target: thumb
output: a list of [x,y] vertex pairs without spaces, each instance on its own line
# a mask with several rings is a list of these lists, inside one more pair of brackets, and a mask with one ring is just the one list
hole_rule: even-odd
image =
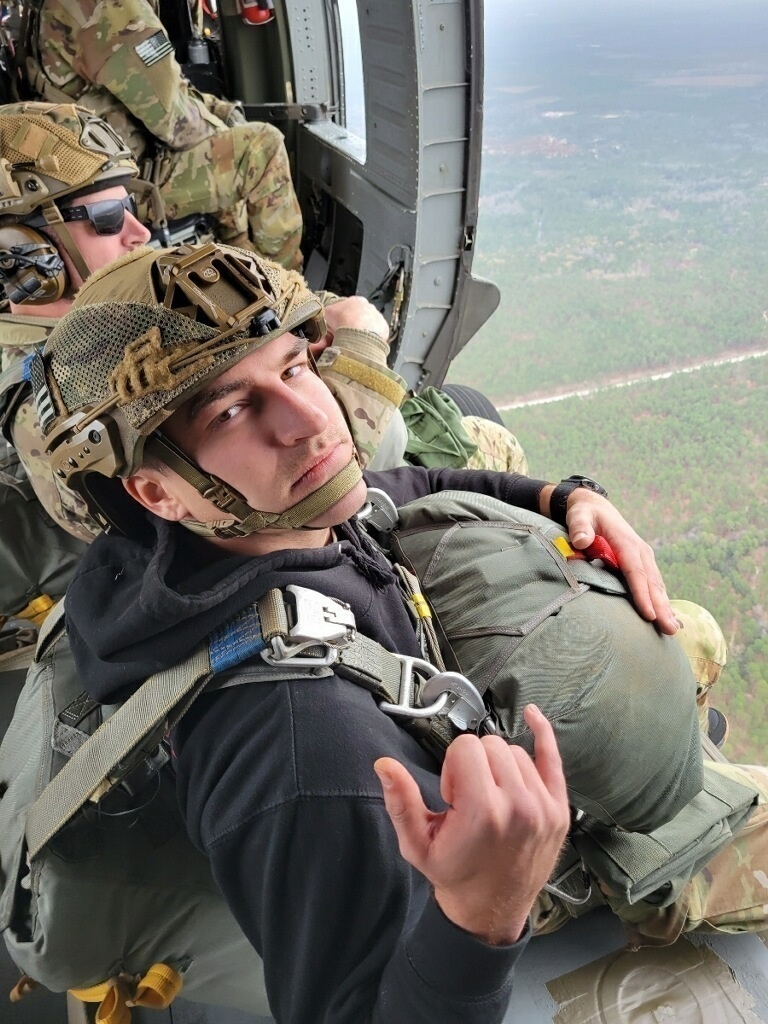
[[430,813],[425,805],[417,784],[405,767],[392,758],[379,758],[373,766],[382,784],[384,803],[395,830],[402,855],[413,864],[426,848],[428,835],[427,824]]
[[572,513],[567,527],[570,541],[573,547],[578,550],[582,550],[588,547],[594,542],[595,536],[595,532],[594,527],[589,516],[585,514],[580,509]]

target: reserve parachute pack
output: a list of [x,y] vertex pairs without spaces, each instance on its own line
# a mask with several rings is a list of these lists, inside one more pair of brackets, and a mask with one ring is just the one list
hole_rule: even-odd
[[[531,746],[518,716],[532,698],[552,717],[567,758],[574,757],[571,798],[603,815],[586,815],[577,849],[587,867],[630,903],[659,893],[668,902],[747,818],[757,795],[708,766],[703,771],[695,727],[694,684],[671,639],[661,637],[633,611],[620,581],[607,571],[569,556],[553,542],[565,535],[549,521],[479,495],[448,492],[406,505],[387,543],[422,575],[423,590],[438,613],[437,630],[446,660],[465,670],[476,659],[477,688],[462,673],[391,653],[357,631],[350,608],[305,587],[272,590],[212,634],[186,661],[150,678],[120,707],[97,706],[80,690],[68,644],[61,605],[47,618],[15,715],[0,748],[0,924],[11,958],[28,976],[53,991],[73,990],[80,999],[102,1001],[102,1019],[130,1004],[166,1006],[182,986],[190,1000],[268,1014],[261,961],[242,934],[213,881],[208,860],[189,842],[176,803],[166,735],[202,689],[244,683],[235,666],[248,659],[247,682],[339,675],[365,687],[434,751],[462,731],[507,730],[514,741]],[[658,785],[659,829],[643,835],[611,827],[610,799],[631,812],[623,778],[612,792],[606,775],[596,773],[597,794],[591,794],[586,764],[618,756],[636,775],[633,792],[648,804],[634,814],[646,824],[652,819],[651,788]],[[678,725],[677,746],[667,736],[658,744],[650,725],[662,727],[665,715]],[[633,658],[622,657],[614,630],[627,630],[623,641],[637,646]],[[604,751],[595,746],[612,714],[610,743]],[[413,591],[424,622],[430,618],[418,590]],[[376,508],[367,523],[381,527],[386,520]],[[680,775],[677,793],[662,768]],[[590,612],[590,594],[606,606]],[[668,690],[656,678],[669,671]]]
[[393,559],[413,571],[436,617],[441,652],[447,667],[467,677],[482,695],[504,737],[532,752],[532,737],[521,714],[526,704],[535,702],[553,724],[563,760],[572,805],[601,822],[634,831],[649,831],[671,820],[702,788],[702,768],[695,681],[680,642],[659,632],[635,611],[622,578],[598,562],[590,562],[571,548],[565,532],[551,520],[484,495],[465,492],[441,492],[399,508],[398,528],[387,535]]

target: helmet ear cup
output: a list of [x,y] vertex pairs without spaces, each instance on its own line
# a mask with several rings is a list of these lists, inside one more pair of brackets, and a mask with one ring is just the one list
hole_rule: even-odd
[[13,304],[29,306],[43,305],[56,301],[63,296],[69,283],[67,272],[63,259],[52,241],[37,231],[23,224],[0,226],[0,280],[8,298]]

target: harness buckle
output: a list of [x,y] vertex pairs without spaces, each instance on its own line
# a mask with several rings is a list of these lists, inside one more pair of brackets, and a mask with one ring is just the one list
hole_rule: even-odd
[[399,514],[396,506],[390,496],[381,489],[369,487],[367,491],[366,502],[362,508],[356,515],[356,520],[383,533],[390,533],[397,527],[399,520]]
[[[261,657],[272,666],[290,661],[292,665],[324,667],[334,664],[338,660],[339,651],[350,645],[354,640],[356,629],[354,614],[349,605],[328,597],[308,588],[290,584],[284,590],[291,595],[291,600],[286,602],[286,608],[293,623],[286,634],[273,637],[270,642],[271,648],[261,652]],[[319,647],[325,652],[301,657],[301,652]]]
[[[379,708],[387,714],[415,719],[424,719],[440,716],[447,717],[461,732],[495,732],[492,721],[480,694],[473,684],[463,675],[450,671],[441,671],[425,660],[405,655],[395,654],[401,665],[401,670],[398,703],[380,702]],[[414,700],[414,669],[425,679],[419,697],[420,706],[416,706]]]
[[422,703],[437,700],[443,694],[447,694],[447,700],[443,712],[456,727],[463,731],[478,731],[483,723],[489,718],[488,711],[480,694],[471,681],[462,674],[451,671],[443,671],[427,680],[422,690],[421,697]]

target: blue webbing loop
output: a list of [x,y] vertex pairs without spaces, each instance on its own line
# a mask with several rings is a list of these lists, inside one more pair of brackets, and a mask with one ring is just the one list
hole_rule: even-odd
[[212,632],[209,638],[209,652],[211,667],[214,674],[224,671],[235,666],[266,649],[267,645],[263,638],[256,605],[251,605]]

